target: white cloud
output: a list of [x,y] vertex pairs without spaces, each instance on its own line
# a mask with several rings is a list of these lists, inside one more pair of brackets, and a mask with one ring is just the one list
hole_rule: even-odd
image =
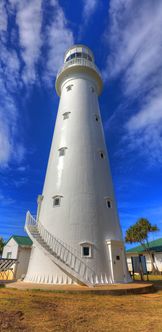
[[[45,5],[41,0],[9,0],[6,4],[5,0],[1,0],[0,7],[1,22],[0,23],[0,38],[1,42],[0,55],[0,167],[7,167],[11,161],[19,163],[23,160],[25,153],[25,148],[23,144],[22,137],[20,138],[18,134],[20,130],[20,119],[19,108],[17,102],[23,88],[25,98],[29,95],[32,84],[39,84],[42,76],[51,84],[59,68],[63,61],[63,55],[66,50],[73,42],[73,36],[71,31],[67,26],[67,22],[63,11],[56,0],[52,0]],[[50,9],[53,16],[51,20],[46,23],[42,31],[42,23],[44,19],[44,10]],[[12,25],[8,29],[8,17],[12,19]],[[42,58],[42,47],[46,48],[45,57]],[[41,77],[38,76],[38,64],[41,71]]]
[[153,126],[159,123],[162,119],[162,94],[160,94],[158,95],[148,99],[148,100],[138,113],[137,113],[130,118],[126,125],[128,130],[131,132],[143,129],[148,126]]
[[1,120],[0,118],[0,165],[2,166],[6,166],[6,164],[8,161],[10,157],[11,151],[11,144],[9,138],[9,128],[3,123],[3,119]]
[[12,160],[19,162],[23,159],[24,153],[24,149],[22,144],[21,139],[17,140],[17,130],[18,132],[17,123],[18,115],[16,103],[12,95],[20,85],[21,80],[19,76],[19,63],[16,52],[14,51],[9,52],[6,47],[5,43],[1,43],[0,56],[0,167],[4,168],[8,166],[8,163]]
[[111,0],[109,10],[110,22],[110,28],[107,34],[107,40],[109,44],[110,54],[107,59],[107,65],[104,71],[104,77],[109,80],[118,78],[120,77],[123,96],[128,105],[127,110],[130,109],[132,102],[136,102],[137,106],[137,110],[135,114],[128,114],[128,120],[125,126],[126,132],[124,139],[128,141],[128,148],[132,150],[136,150],[152,160],[162,161],[161,127],[162,125],[162,38],[162,2],[159,0],[155,1],[151,0],[142,0],[138,2],[135,0]]
[[48,81],[56,75],[60,66],[63,64],[63,60],[64,54],[68,47],[70,47],[74,42],[72,31],[67,27],[67,22],[63,11],[56,1],[51,1],[51,6],[53,13],[53,18],[51,24],[47,27],[46,32],[47,39],[48,55],[46,66],[47,71],[45,74],[45,79]]
[[19,166],[19,168],[18,166],[16,170],[19,172],[25,172],[28,168],[28,166]]
[[3,29],[1,25],[0,34],[1,45],[0,52],[0,167],[3,168],[7,167],[11,160],[19,163],[23,159],[25,150],[22,143],[20,138],[17,140],[18,131],[17,124],[18,116],[18,112],[16,102],[13,95],[19,89],[21,85],[20,68],[20,62],[16,50],[12,49],[13,48],[9,49],[7,45],[8,43],[7,18],[8,13],[5,7],[5,1],[1,1],[1,10],[3,7]]
[[0,33],[8,31],[7,30],[7,25],[8,24],[7,20],[8,22],[7,18],[7,14],[5,8],[5,4],[2,0],[0,3],[0,19],[1,17],[0,22]]
[[32,83],[36,78],[36,72],[35,67],[37,63],[38,59],[40,55],[42,43],[41,29],[42,23],[42,0],[29,0],[28,2],[24,1],[18,1],[17,6],[17,12],[16,21],[18,25],[19,29],[20,44],[22,57],[24,61],[25,65],[23,76],[24,81]]
[[82,0],[83,2],[84,7],[83,8],[83,18],[86,24],[91,15],[93,15],[93,14],[95,11],[99,2],[97,1],[99,0]]
[[7,207],[13,204],[14,202],[15,204],[15,199],[14,201],[11,197],[4,195],[0,190],[0,206],[3,207]]

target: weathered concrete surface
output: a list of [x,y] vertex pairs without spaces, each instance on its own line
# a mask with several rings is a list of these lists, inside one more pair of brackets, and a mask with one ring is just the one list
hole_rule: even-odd
[[25,282],[17,281],[18,282],[6,283],[6,287],[9,288],[14,288],[22,290],[37,289],[43,290],[46,291],[51,290],[49,291],[72,293],[80,293],[84,292],[88,293],[97,294],[119,295],[140,294],[142,294],[151,293],[155,291],[153,284],[149,283],[136,282],[132,283],[124,284],[116,284],[103,286],[99,286],[91,288],[85,286],[71,285],[61,285],[47,284],[29,283]]

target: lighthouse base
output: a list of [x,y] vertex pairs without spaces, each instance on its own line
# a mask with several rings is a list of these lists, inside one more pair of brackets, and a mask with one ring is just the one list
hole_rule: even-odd
[[[24,282],[27,282],[43,284],[68,285],[75,284],[81,284],[76,282],[75,277],[74,279],[70,276],[53,262],[43,251],[38,248],[33,246],[30,259],[27,273],[24,279]],[[126,283],[131,282],[131,277],[130,279],[128,274],[126,278],[125,276],[119,280],[114,280],[112,277],[112,273],[98,273],[95,277],[94,279],[94,276],[89,276],[89,280],[91,285],[93,286],[100,285],[104,285],[120,283]]]

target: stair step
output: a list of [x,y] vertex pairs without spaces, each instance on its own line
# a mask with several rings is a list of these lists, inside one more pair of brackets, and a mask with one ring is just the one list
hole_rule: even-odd
[[[27,232],[32,239],[34,238],[37,243],[44,249],[44,254],[53,256],[53,260],[51,256],[52,261],[56,262],[60,268],[65,269],[69,274],[80,282],[90,285],[91,283],[86,279],[88,278],[84,277],[77,272],[77,267],[76,263],[78,263],[78,258],[76,254],[74,254],[74,252],[70,250],[70,246],[67,250],[67,245],[57,239],[52,235],[49,236],[47,231],[40,222],[39,225],[39,230],[37,227],[37,223],[28,211],[27,215],[26,224],[25,229],[26,227]],[[84,267],[88,268],[87,267],[83,260]],[[48,240],[46,243],[46,236],[47,235]],[[41,235],[40,233],[41,230]],[[49,242],[50,244],[47,243]],[[64,267],[66,266],[67,268]]]

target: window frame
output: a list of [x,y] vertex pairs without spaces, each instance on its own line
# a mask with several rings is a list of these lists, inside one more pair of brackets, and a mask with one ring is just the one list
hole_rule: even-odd
[[102,151],[99,151],[100,159],[105,159],[105,155],[104,151],[100,150]]
[[82,58],[87,60],[91,62],[93,62],[93,60],[91,56],[87,53],[83,52],[75,52],[71,54],[67,57],[67,58],[65,62],[67,62],[75,58],[79,58],[82,59]]
[[98,114],[95,114],[95,121],[98,122],[100,121],[100,118]]
[[93,94],[95,92],[95,88],[92,86],[91,85],[90,89]]
[[[53,201],[53,207],[55,208],[56,207],[60,207],[61,203],[61,200],[63,196],[59,195],[56,195],[52,197]],[[58,200],[58,204],[55,204],[56,200]]]
[[[105,199],[106,201],[106,205],[107,209],[112,209],[113,205],[112,200],[110,197],[106,197]],[[109,207],[109,205],[110,205],[110,206]]]
[[71,91],[73,86],[75,85],[72,84],[68,84],[70,85],[66,86],[66,92],[67,92]]
[[59,155],[59,157],[64,157],[66,153],[67,147],[62,147],[58,149]]
[[[81,250],[81,257],[84,258],[92,258],[93,250],[93,243],[87,242],[86,241],[81,243],[80,242]],[[89,255],[84,255],[84,248],[88,248],[89,250]]]
[[72,112],[65,112],[61,115],[63,116],[63,120],[65,120],[69,119],[69,114]]

